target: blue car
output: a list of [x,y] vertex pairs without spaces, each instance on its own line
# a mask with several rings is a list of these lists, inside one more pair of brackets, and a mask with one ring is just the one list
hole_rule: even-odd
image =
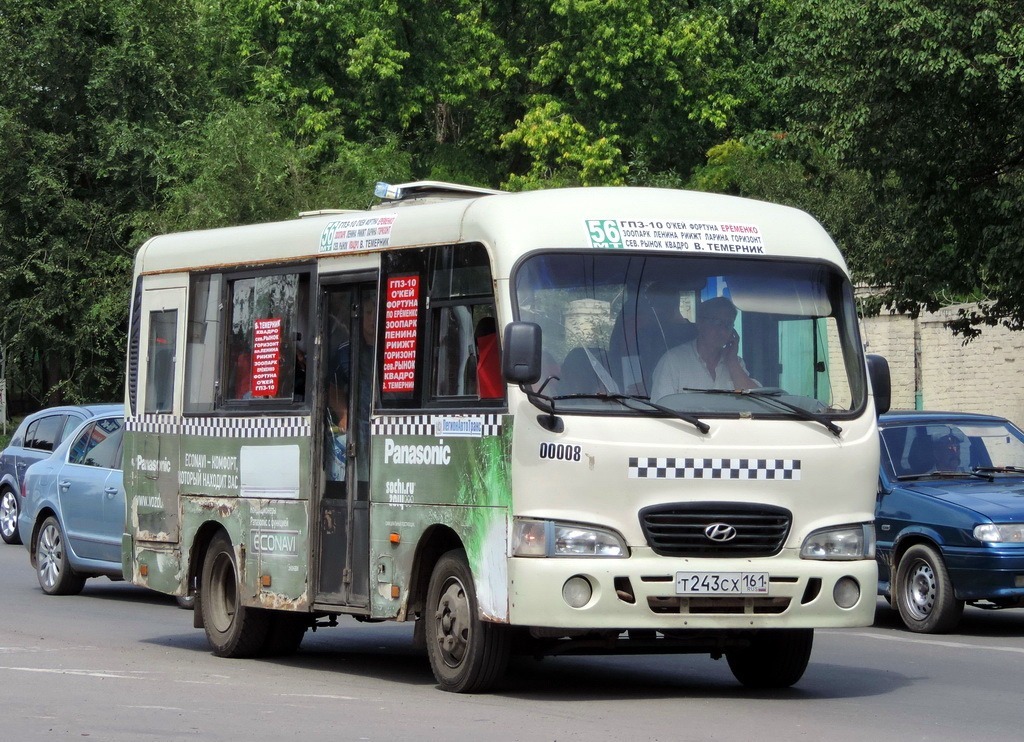
[[91,417],[79,426],[45,459],[28,467],[24,480],[24,497],[19,518],[19,531],[44,592],[53,595],[67,595],[80,593],[88,577],[104,575],[115,580],[122,580],[121,542],[125,524],[125,495],[122,483],[121,459],[124,422],[123,405],[104,414]]
[[13,435],[7,448],[0,452],[0,539],[9,544],[21,543],[18,527],[18,522],[23,492],[23,482],[26,470],[34,463],[50,456],[54,450],[80,423],[94,415],[122,410],[124,405],[101,404],[80,406],[74,405],[52,407],[26,416]]
[[1024,432],[1002,417],[975,414],[930,412],[894,412],[880,416],[881,446],[880,484],[876,512],[877,557],[879,564],[879,592],[895,607],[908,630],[923,633],[951,632],[958,626],[965,604],[988,608],[1024,607]]

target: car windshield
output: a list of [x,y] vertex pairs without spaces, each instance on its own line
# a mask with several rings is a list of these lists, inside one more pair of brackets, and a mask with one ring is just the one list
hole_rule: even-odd
[[549,252],[527,258],[514,276],[513,287],[518,319],[541,325],[543,369],[540,382],[532,388],[555,400],[556,411],[637,415],[666,414],[647,404],[622,405],[621,394],[649,401],[679,414],[800,417],[803,412],[835,418],[858,410],[867,397],[851,285],[837,268],[817,262],[651,254]]
[[891,478],[914,478],[938,473],[949,474],[978,472],[993,473],[1003,472],[1013,474],[1024,473],[1024,434],[1013,425],[998,421],[966,422],[932,421],[885,426],[881,431],[882,447],[882,466]]

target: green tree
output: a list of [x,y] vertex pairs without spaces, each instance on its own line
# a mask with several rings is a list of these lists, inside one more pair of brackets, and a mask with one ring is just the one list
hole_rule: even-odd
[[198,73],[192,60],[194,21],[187,2],[150,3],[139,0],[63,0],[47,3],[7,0],[0,15],[0,207],[0,294],[6,303],[0,317],[0,335],[5,341],[14,378],[41,401],[117,399],[123,387],[124,336],[133,250],[132,217],[137,208],[150,206],[158,195],[162,168],[159,152],[181,121],[190,115]]
[[383,137],[361,144],[340,142],[332,148],[332,161],[326,161],[308,141],[290,135],[291,130],[273,105],[222,100],[203,122],[187,127],[180,138],[165,147],[169,173],[160,205],[137,218],[137,230],[149,234],[271,221],[296,217],[299,212],[327,208],[363,208],[371,203],[374,183],[382,179],[400,182],[409,178],[409,156],[400,150],[395,140]]
[[504,87],[515,71],[505,56],[505,41],[497,35],[496,24],[515,16],[504,15],[510,2],[484,3],[472,0],[399,1],[395,0],[313,0],[301,3],[282,3],[275,0],[229,0],[206,4],[208,14],[225,32],[221,46],[224,63],[239,70],[224,83],[226,96],[248,103],[275,106],[285,135],[320,158],[326,167],[354,143],[369,144],[382,139],[393,142],[413,158],[417,176],[492,182],[498,177],[494,164],[497,126],[502,118],[493,114],[513,92]]
[[867,173],[891,243],[862,256],[865,277],[881,289],[880,300],[898,310],[915,313],[922,307],[932,310],[952,298],[984,297],[981,311],[961,318],[954,328],[969,335],[984,323],[1024,328],[1024,254],[1020,239],[1024,223],[1024,138],[1021,126],[1024,115],[1024,7],[1016,0],[797,0],[778,42],[775,78],[781,81],[779,93],[792,115],[792,130],[807,132],[832,152],[842,166]]
[[509,178],[510,187],[577,184],[584,185],[636,183],[639,175],[657,182],[666,172],[685,176],[702,161],[708,148],[729,135],[753,88],[743,69],[757,49],[757,38],[741,33],[758,28],[764,2],[674,2],[670,0],[554,0],[534,42],[537,51],[527,59],[529,88],[523,100],[525,110],[502,140],[506,147],[521,151],[529,168]]

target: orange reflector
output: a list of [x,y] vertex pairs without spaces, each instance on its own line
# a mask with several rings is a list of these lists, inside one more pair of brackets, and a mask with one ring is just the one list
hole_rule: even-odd
[[396,599],[400,597],[400,588],[396,585],[391,585],[391,598]]
[[271,587],[271,576],[267,574],[261,575],[261,585],[264,587]]
[[400,533],[392,532],[389,537],[390,542],[393,544],[399,544],[401,540]]
[[144,577],[148,576],[148,564],[140,564],[139,568],[139,572],[140,576]]

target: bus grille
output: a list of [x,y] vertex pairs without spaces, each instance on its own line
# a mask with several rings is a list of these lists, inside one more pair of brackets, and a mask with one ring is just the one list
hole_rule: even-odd
[[640,523],[647,542],[655,553],[661,556],[680,557],[768,557],[780,552],[789,533],[792,515],[787,509],[771,505],[738,503],[677,503],[647,507],[640,511]]

